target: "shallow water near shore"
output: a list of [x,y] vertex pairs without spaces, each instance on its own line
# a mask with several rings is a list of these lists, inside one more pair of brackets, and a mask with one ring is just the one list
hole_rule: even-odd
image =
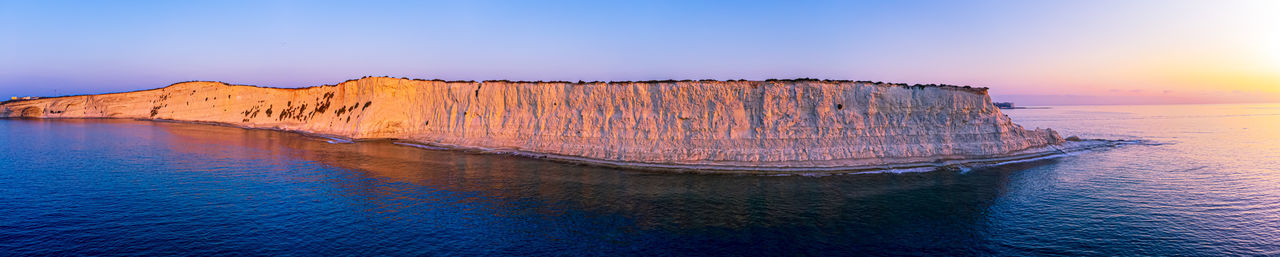
[[0,213],[0,255],[618,255],[750,255],[773,254],[838,255],[1279,255],[1280,242],[1280,105],[1175,105],[1171,106],[1074,106],[1003,111],[1026,128],[1049,127],[1069,136],[1152,142],[1034,161],[956,171],[805,176],[753,176],[656,173],[575,165],[519,157],[424,149],[387,142],[330,143],[328,139],[283,132],[180,123],[121,120],[0,120]]

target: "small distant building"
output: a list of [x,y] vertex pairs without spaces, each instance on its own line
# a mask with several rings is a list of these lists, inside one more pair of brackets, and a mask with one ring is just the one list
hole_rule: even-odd
[[11,97],[11,100],[18,100],[18,97],[14,96],[16,97]]
[[994,105],[999,108],[1002,109],[1014,109],[1015,106],[1014,103],[1010,102],[994,102]]

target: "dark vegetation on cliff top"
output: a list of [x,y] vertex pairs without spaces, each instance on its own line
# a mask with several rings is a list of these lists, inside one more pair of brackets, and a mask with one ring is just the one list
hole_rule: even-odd
[[[925,88],[930,87],[949,88],[985,91],[987,87],[974,87],[966,85],[932,84],[914,84],[871,81],[836,80],[808,78],[797,78],[795,79],[767,79],[763,82],[812,82],[835,83],[855,83],[885,86],[894,86],[910,88]],[[634,81],[584,81],[580,80],[576,82],[566,81],[553,81],[485,80],[479,83],[490,82],[515,83],[554,83],[577,84],[614,84],[637,83],[677,83],[700,82],[720,82],[720,80],[710,79],[703,79],[697,80],[685,79],[683,80],[656,80]],[[94,94],[67,95],[48,97],[44,97],[40,99],[66,97],[115,94],[159,90],[185,83],[198,82],[210,82],[233,86],[242,86],[288,90],[301,90],[313,87],[286,88],[252,85],[244,85],[228,83],[220,81],[199,81],[193,80],[179,82],[158,88],[143,90]],[[473,80],[455,80],[427,79],[400,77],[399,79],[418,81],[428,81],[450,83],[478,83]],[[388,76],[365,76],[358,79],[352,79],[336,84],[326,84],[321,87],[334,86],[369,78],[395,78]],[[0,104],[6,104],[39,99],[1,100]],[[740,79],[738,80],[726,80],[722,82],[750,82],[751,80]]]
[[[763,82],[812,82],[835,83],[853,83],[868,84],[884,86],[895,86],[913,88],[940,87],[941,88],[957,88],[981,90],[986,90],[986,87],[974,87],[966,85],[934,84],[914,84],[873,81],[836,80],[809,78],[797,78],[795,79],[767,79]],[[703,79],[697,80],[685,79],[683,80],[655,80],[633,81],[584,81],[580,80],[575,82],[569,81],[558,81],[554,80],[546,81],[540,80],[532,81],[510,80],[485,80],[478,83],[491,83],[493,82],[510,83],[554,83],[577,84],[613,84],[636,83],[677,83],[700,82],[721,82],[720,80],[710,79]],[[416,81],[426,81],[450,83],[477,83],[475,80],[456,80],[428,79],[401,77],[397,79]],[[334,86],[357,81],[368,78],[389,78],[396,79],[395,77],[385,76],[365,76],[358,79],[352,79],[336,84],[327,84],[322,86]],[[751,80],[741,79],[736,80],[726,80],[722,82],[751,82]],[[276,87],[268,87],[252,85],[236,85],[239,86],[247,86],[265,88],[274,88]],[[310,88],[311,87],[305,87],[301,88],[277,88],[282,89],[294,90]],[[186,81],[173,84],[174,85],[189,82],[198,82],[196,81]],[[217,81],[210,81],[231,85],[233,84]]]

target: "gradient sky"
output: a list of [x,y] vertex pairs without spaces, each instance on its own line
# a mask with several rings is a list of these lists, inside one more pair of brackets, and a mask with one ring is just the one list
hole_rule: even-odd
[[451,1],[447,2],[381,1],[324,2],[320,1],[0,1],[0,96],[89,94],[157,88],[181,81],[204,80],[277,87],[297,87],[331,84],[368,75],[455,80],[594,80],[822,78],[914,83],[943,83],[990,87],[994,100],[1011,100],[1025,105],[1280,102],[1280,1],[883,1],[875,2],[829,1]]

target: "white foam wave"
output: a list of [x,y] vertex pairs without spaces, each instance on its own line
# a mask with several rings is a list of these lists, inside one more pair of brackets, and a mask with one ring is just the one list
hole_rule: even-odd
[[448,148],[431,146],[420,144],[411,143],[399,142],[393,142],[393,144],[412,147],[425,149],[434,150],[448,150]]
[[324,138],[327,143],[336,144],[346,144],[353,143],[354,141],[347,139],[325,136],[318,136],[316,137]]

